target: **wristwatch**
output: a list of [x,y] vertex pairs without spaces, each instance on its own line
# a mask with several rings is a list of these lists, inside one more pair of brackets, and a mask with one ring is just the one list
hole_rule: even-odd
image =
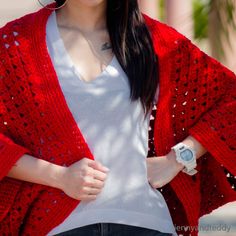
[[193,175],[197,173],[198,172],[195,168],[197,164],[196,161],[196,154],[195,150],[191,147],[181,142],[170,148],[175,151],[176,157],[177,162],[178,162],[184,165],[185,167],[182,171],[187,174],[189,175]]

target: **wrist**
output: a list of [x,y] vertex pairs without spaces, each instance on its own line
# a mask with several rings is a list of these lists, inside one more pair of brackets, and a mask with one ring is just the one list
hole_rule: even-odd
[[180,142],[172,147],[171,150],[173,150],[175,152],[176,156],[176,161],[184,165],[185,167],[182,171],[187,174],[189,175],[193,175],[197,173],[198,171],[195,169],[197,165],[196,158],[196,150],[192,147],[182,142]]
[[203,155],[208,151],[194,138],[195,137],[189,136],[184,140],[181,142],[189,146],[195,150],[196,154],[196,159],[200,158]]
[[175,150],[171,150],[167,155],[167,159],[171,160],[173,164],[178,171],[182,171],[185,167],[182,163],[179,163],[176,159],[176,153],[173,151]]
[[47,184],[52,187],[57,188],[62,190],[63,186],[63,176],[64,176],[67,169],[67,167],[62,166],[50,163],[52,164],[49,165],[51,165],[49,169],[49,179],[47,180],[48,182]]

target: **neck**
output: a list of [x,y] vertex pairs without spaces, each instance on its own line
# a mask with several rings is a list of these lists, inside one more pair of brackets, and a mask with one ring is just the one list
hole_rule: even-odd
[[82,31],[86,33],[95,31],[100,30],[106,29],[106,1],[101,1],[103,2],[95,6],[91,6],[85,5],[76,0],[69,0],[66,5],[57,11],[58,20],[61,25],[69,27],[78,28]]

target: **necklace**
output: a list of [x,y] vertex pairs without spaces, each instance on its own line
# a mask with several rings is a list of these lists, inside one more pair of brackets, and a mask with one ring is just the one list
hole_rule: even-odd
[[[83,31],[82,31],[78,28],[74,27],[70,27],[63,25],[58,25],[59,27],[64,28],[68,30],[73,30],[78,31],[83,35],[87,42],[89,42],[89,41],[85,35]],[[100,48],[101,51],[109,50],[112,49],[112,46],[110,42],[106,42],[102,43],[102,44]]]
[[101,49],[102,51],[112,49],[112,45],[108,42],[104,42],[106,43],[102,44]]
[[[96,50],[94,48],[93,43],[92,45],[91,40],[87,39],[89,38],[85,36],[85,33],[78,28],[74,27],[71,27],[63,25],[58,25],[58,27],[63,28],[67,30],[72,30],[80,32],[81,34],[87,42],[89,45],[92,51],[96,54]],[[104,51],[111,50],[112,50],[112,54],[113,53],[112,46],[110,42],[106,41],[105,43],[104,41],[100,47],[100,50],[104,52]],[[89,82],[89,81],[85,79],[83,75],[77,70],[78,75],[80,76],[81,80],[85,82]],[[106,64],[105,69],[107,66]]]

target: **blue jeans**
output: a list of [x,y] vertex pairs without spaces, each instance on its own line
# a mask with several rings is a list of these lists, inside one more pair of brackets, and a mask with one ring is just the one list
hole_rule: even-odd
[[122,224],[110,223],[95,223],[97,224],[93,224],[77,228],[54,235],[57,236],[172,236],[172,234],[170,233],[165,233],[155,230],[140,227]]

